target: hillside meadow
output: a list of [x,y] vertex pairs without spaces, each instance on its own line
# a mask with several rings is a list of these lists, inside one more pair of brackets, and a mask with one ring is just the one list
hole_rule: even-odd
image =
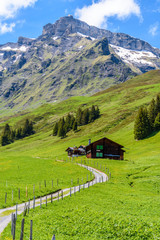
[[[37,208],[31,211],[25,218],[25,239],[29,239],[29,223],[32,218],[34,224],[33,239],[50,239],[54,233],[57,239],[154,239],[160,239],[160,216],[159,212],[160,204],[160,150],[159,146],[160,138],[160,133],[156,132],[146,139],[139,141],[135,141],[133,133],[134,121],[137,111],[140,106],[148,106],[149,102],[160,92],[160,71],[152,71],[99,93],[91,97],[74,97],[60,103],[46,104],[36,109],[16,114],[12,112],[5,116],[2,114],[0,128],[1,132],[6,122],[14,127],[23,123],[26,117],[28,117],[33,120],[36,134],[22,140],[15,141],[14,143],[0,148],[0,176],[3,192],[1,196],[5,193],[6,189],[15,184],[16,190],[21,183],[24,187],[24,196],[25,194],[25,186],[30,185],[32,190],[34,184],[38,188],[40,180],[44,186],[44,179],[47,183],[47,187],[43,187],[43,194],[57,190],[55,179],[59,178],[61,183],[60,188],[66,187],[70,187],[72,177],[76,185],[77,178],[86,180],[87,171],[80,167],[68,161],[68,159],[65,149],[69,146],[87,145],[89,137],[93,141],[103,137],[107,137],[123,145],[126,152],[124,161],[100,159],[93,161],[89,161],[88,165],[97,166],[101,171],[105,165],[111,173],[111,178],[109,182],[95,185],[78,193],[74,196],[66,198],[62,201],[50,204],[42,209]],[[52,136],[52,130],[55,123],[60,117],[64,116],[69,112],[75,113],[79,105],[83,108],[92,106],[92,104],[100,106],[101,117],[94,122],[84,126],[79,127],[77,132],[70,131],[64,139]],[[10,224],[2,234],[1,239],[11,239],[10,228]],[[17,223],[16,239],[20,236],[20,227],[22,216],[19,216]],[[4,198],[0,197],[0,201],[1,207],[4,207]],[[55,182],[52,190],[52,178]],[[75,160],[80,162],[81,158]]]

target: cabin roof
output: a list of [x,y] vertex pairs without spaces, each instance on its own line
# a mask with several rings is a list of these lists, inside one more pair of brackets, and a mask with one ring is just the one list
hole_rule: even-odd
[[65,151],[73,150],[73,151],[77,150],[75,151],[85,152],[85,149],[81,147],[77,148],[78,147],[68,147]]
[[[99,142],[99,141],[104,139],[109,141],[121,147],[122,148],[123,148],[125,147],[121,145],[105,137],[104,138],[98,139],[98,140],[93,142],[86,146],[87,147],[93,144],[94,143]],[[124,151],[124,150],[123,149],[123,151]]]

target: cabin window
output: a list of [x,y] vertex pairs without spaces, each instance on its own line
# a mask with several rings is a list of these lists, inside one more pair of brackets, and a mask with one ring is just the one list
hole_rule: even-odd
[[96,157],[103,157],[103,153],[97,152],[96,155]]
[[97,145],[96,148],[98,150],[103,150],[103,145]]

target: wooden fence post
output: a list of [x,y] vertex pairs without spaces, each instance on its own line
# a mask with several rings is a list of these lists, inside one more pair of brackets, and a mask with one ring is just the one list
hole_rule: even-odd
[[58,202],[59,200],[59,190],[58,192]]
[[18,192],[19,198],[20,201],[20,188]]
[[5,195],[5,205],[7,201],[7,192]]
[[63,199],[63,189],[61,192],[62,196],[62,201]]
[[33,209],[35,209],[35,197],[34,195],[33,204]]
[[13,237],[13,212],[11,215],[11,234]]
[[30,200],[29,198],[28,207],[28,213],[29,215],[30,207]]
[[16,218],[17,220],[17,216],[18,212],[17,214],[18,210],[18,204],[16,204]]
[[27,212],[27,209],[26,202],[24,206],[23,216],[26,216]]
[[26,187],[26,198],[28,198],[28,193],[27,184]]
[[55,237],[55,235],[53,235],[52,240],[56,240]]
[[15,236],[16,228],[16,217],[14,213],[13,216],[13,240],[15,240]]
[[52,193],[51,194],[51,204],[53,202]]
[[47,194],[46,196],[46,207],[47,205]]
[[32,240],[33,230],[33,221],[31,219],[30,224],[30,240]]
[[42,205],[42,197],[40,197],[40,209]]
[[22,219],[21,228],[20,240],[23,240],[24,230],[24,219]]

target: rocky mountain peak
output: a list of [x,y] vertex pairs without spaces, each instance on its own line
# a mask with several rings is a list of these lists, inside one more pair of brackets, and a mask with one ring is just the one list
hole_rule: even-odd
[[34,40],[35,39],[32,39],[20,36],[18,39],[18,42],[16,42],[20,45],[31,45]]
[[121,47],[132,50],[143,51],[149,51],[156,55],[156,56],[160,57],[160,50],[152,47],[150,44],[142,40],[135,38],[123,33],[114,33],[104,29],[100,29],[96,27],[92,26],[90,26],[86,23],[77,19],[76,19],[71,15],[63,17],[62,17],[53,24],[50,23],[44,26],[43,29],[42,37],[45,35],[49,37],[53,36],[57,36],[60,37],[75,33],[80,33],[88,36],[92,38],[99,39],[106,37],[108,40],[109,44],[115,45]]
[[87,24],[86,23],[72,17],[74,16],[70,15],[68,16],[62,17],[53,24],[48,24],[43,27],[43,35],[53,35],[60,36],[67,35],[73,33],[79,32],[79,31],[83,33],[84,34],[88,34],[88,32],[90,28],[91,27]]

